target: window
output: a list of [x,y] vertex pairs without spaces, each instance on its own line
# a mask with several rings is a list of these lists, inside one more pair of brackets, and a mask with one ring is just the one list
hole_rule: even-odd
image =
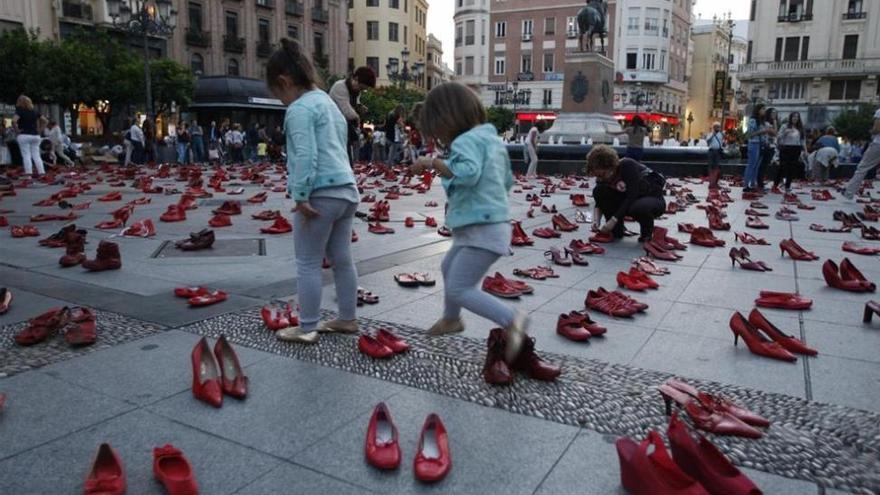
[[782,61],[782,57],[784,40],[783,38],[776,38],[776,42],[774,56],[774,61],[778,62]]
[[506,33],[507,23],[503,21],[501,22],[496,22],[495,27],[495,37],[498,38],[504,38],[506,37]]
[[369,7],[379,7],[379,0],[367,0],[366,2],[366,6]]
[[808,60],[809,44],[810,39],[809,36],[807,36],[802,38],[802,43],[800,60]]
[[854,59],[856,58],[858,43],[858,35],[846,35],[844,39],[843,53],[842,58],[845,59]]
[[495,70],[494,75],[504,75],[506,72],[506,62],[505,58],[495,58]]
[[634,16],[631,15],[628,19],[627,29],[627,33],[631,35],[638,35],[640,32],[640,18],[638,15],[638,9],[630,9],[636,11],[636,15]]
[[751,21],[755,21],[756,19],[757,0],[751,0],[750,9],[750,13],[749,20]]
[[770,94],[775,94],[777,100],[797,100],[804,99],[807,85],[806,81],[798,80],[788,80],[771,83],[770,88]]
[[579,28],[577,22],[577,17],[568,17],[566,22],[567,30],[567,37],[576,37],[579,33]]
[[236,59],[230,59],[227,64],[227,75],[235,77],[239,76],[239,64]]
[[455,41],[455,46],[458,47],[462,46],[463,42],[463,24],[459,22],[456,26]]
[[550,73],[554,72],[554,68],[555,54],[554,52],[545,52],[543,58],[543,73]]
[[663,49],[660,53],[659,70],[661,71],[665,71],[666,69],[666,64],[667,52]]
[[751,64],[752,62],[753,42],[749,39],[747,46],[746,63]]
[[258,19],[258,39],[260,44],[266,45],[270,43],[270,28],[269,21],[265,19]]
[[522,37],[524,41],[529,41],[532,39],[533,31],[533,21],[530,19],[522,21]]
[[645,35],[659,36],[659,22],[660,10],[656,8],[646,8],[645,27]]
[[379,40],[379,25],[378,21],[367,21],[367,40]]
[[521,73],[532,73],[532,54],[523,54],[521,58]]
[[400,8],[399,4],[399,0],[389,0],[389,7],[391,8],[398,9]]
[[[296,25],[289,25],[287,29],[287,35],[289,39],[295,40],[299,40],[299,27]],[[353,25],[349,23],[349,27],[350,37],[353,30]]]
[[798,60],[799,56],[800,41],[800,37],[787,37],[785,40],[785,44],[783,60],[786,61],[794,61]]
[[544,89],[543,92],[543,98],[542,103],[544,107],[548,107],[552,106],[553,102],[553,94],[552,89]]
[[669,36],[668,18],[668,11],[664,11],[664,17],[662,20],[662,35],[664,38],[668,38]]
[[555,30],[556,20],[554,16],[549,18],[545,18],[545,24],[544,35],[555,35]]
[[372,68],[375,73],[377,76],[377,78],[380,74],[379,67],[379,58],[377,57],[367,57],[366,60],[366,65],[371,68]]
[[462,74],[463,65],[461,59],[457,59],[456,62],[456,67],[455,72],[457,76],[461,76]]
[[465,75],[473,75],[474,73],[474,60],[475,60],[473,56],[467,56],[469,57],[465,57]]
[[233,12],[226,12],[226,32],[227,36],[234,38],[238,38],[238,14]]
[[856,100],[860,98],[861,88],[861,80],[831,80],[829,99],[832,100]]
[[394,22],[389,22],[388,29],[389,27],[389,32],[388,37],[389,41],[395,42],[399,42],[399,24]]
[[325,52],[324,45],[324,34],[321,32],[314,32],[313,35],[313,54],[316,56],[323,56]]
[[199,54],[193,54],[191,58],[191,70],[196,76],[200,75],[204,73],[204,61],[203,57]]
[[469,20],[465,22],[465,46],[471,46],[475,44],[475,20]]
[[656,53],[652,51],[645,51],[642,55],[642,70],[654,70],[655,68],[656,57]]
[[199,3],[190,2],[188,6],[188,12],[189,26],[190,30],[198,32],[202,32],[202,7]]
[[628,52],[626,56],[627,60],[626,68],[629,70],[633,70],[637,69],[637,60],[638,54],[635,52]]

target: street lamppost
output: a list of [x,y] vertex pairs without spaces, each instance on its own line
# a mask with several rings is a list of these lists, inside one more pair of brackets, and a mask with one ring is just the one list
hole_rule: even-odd
[[401,60],[403,64],[402,69],[396,59],[391,59],[386,66],[388,76],[390,80],[401,84],[402,89],[406,89],[406,83],[411,81],[414,82],[419,81],[422,76],[425,64],[421,61],[413,63],[411,70],[409,66],[410,51],[405,47],[401,53]]
[[726,124],[728,109],[731,106],[728,99],[728,92],[731,88],[729,87],[732,81],[730,79],[730,69],[732,54],[733,31],[736,24],[733,20],[730,11],[726,15],[726,23],[728,34],[728,52],[727,59],[725,62],[725,78],[723,88],[724,102],[722,105],[722,128],[726,128]]
[[687,117],[688,127],[688,141],[692,140],[691,139],[691,134],[692,122],[695,120],[692,111],[690,111]]
[[144,71],[146,94],[146,105],[145,110],[148,118],[153,118],[153,108],[151,78],[149,62],[149,36],[169,37],[177,26],[177,11],[172,8],[172,0],[107,0],[108,12],[113,21],[113,26],[121,31],[136,37],[141,37],[143,44]]
[[[519,82],[515,80],[512,84],[508,82],[505,91],[502,93],[501,102],[504,105],[512,104],[514,115],[516,120],[517,109],[519,105],[524,105],[529,104],[531,97],[531,89],[519,89]],[[515,131],[518,134],[519,129],[517,124]]]

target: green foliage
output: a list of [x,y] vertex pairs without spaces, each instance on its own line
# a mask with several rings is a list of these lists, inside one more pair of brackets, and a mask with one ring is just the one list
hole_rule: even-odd
[[487,109],[488,121],[494,125],[500,134],[502,134],[511,129],[515,121],[515,113],[510,109],[504,107],[492,106]]
[[874,108],[869,105],[861,105],[855,109],[848,109],[842,112],[834,119],[832,124],[840,136],[847,138],[853,141],[857,140],[866,141],[871,139],[870,131],[873,125]]
[[420,91],[409,89],[404,90],[397,86],[388,86],[372,89],[362,93],[360,99],[361,103],[367,107],[367,112],[362,118],[363,121],[375,124],[379,124],[383,123],[389,113],[402,103],[408,113],[414,104],[423,100],[425,95]]
[[173,60],[169,59],[157,59],[150,62],[153,101],[156,117],[170,111],[172,102],[176,103],[179,107],[186,107],[190,102],[195,89],[195,79],[190,70]]
[[38,61],[37,51],[38,45],[35,32],[28,32],[23,29],[4,31],[0,33],[0,60],[2,60],[2,69],[0,69],[0,101],[12,104],[20,94],[26,94],[39,101],[39,96],[29,90],[37,80],[34,76],[33,68]]

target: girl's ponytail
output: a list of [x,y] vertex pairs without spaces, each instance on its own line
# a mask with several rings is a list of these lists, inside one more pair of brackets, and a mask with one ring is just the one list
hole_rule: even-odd
[[311,89],[320,85],[317,73],[309,57],[303,53],[301,46],[297,41],[284,38],[280,42],[281,46],[273,53],[268,62],[266,70],[267,84],[270,88],[280,85],[279,77],[284,76],[289,77],[295,86],[306,89]]

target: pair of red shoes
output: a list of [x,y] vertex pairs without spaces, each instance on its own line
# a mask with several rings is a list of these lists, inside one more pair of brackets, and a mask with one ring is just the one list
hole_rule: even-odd
[[819,353],[815,350],[810,348],[800,340],[790,335],[785,334],[765,318],[759,310],[753,309],[747,320],[740,312],[734,313],[730,320],[730,327],[735,337],[735,346],[738,342],[738,338],[742,337],[750,351],[755,354],[775,359],[792,362],[797,360],[793,353],[814,356]]
[[36,226],[28,225],[22,226],[11,226],[10,229],[11,236],[14,238],[33,237],[37,237],[41,234]]
[[487,340],[487,353],[483,369],[484,380],[491,385],[511,385],[514,380],[514,372],[518,371],[533,379],[544,381],[554,381],[561,373],[561,368],[544,361],[538,356],[535,350],[535,339],[525,335],[519,352],[509,363],[506,358],[507,342],[507,333],[501,328],[492,329]]
[[750,252],[744,247],[740,248],[732,247],[729,252],[729,256],[733,267],[738,262],[742,268],[748,270],[765,272],[763,271],[773,271],[764,261],[752,261],[750,258]]
[[580,255],[600,255],[605,253],[605,248],[601,247],[594,243],[587,241],[588,242],[576,239],[571,241],[568,247],[569,250]]
[[704,227],[696,227],[691,234],[690,243],[706,247],[722,247],[726,245],[725,240],[717,239],[711,229]]
[[238,215],[242,213],[241,204],[237,201],[225,201],[220,208],[214,209],[212,212],[217,215],[221,214],[226,215]]
[[762,431],[756,428],[760,427],[765,428],[770,426],[770,422],[765,418],[755,413],[725,397],[704,392],[689,384],[675,379],[670,379],[657,388],[664,400],[666,415],[672,415],[672,403],[676,404],[689,416],[696,428],[719,435],[738,436],[757,439],[763,436]]
[[670,271],[668,268],[658,265],[651,259],[647,257],[641,257],[633,260],[632,267],[648,275],[659,276],[669,275]]
[[740,233],[734,232],[735,238],[737,241],[747,245],[770,245],[765,239],[756,237],[751,234],[747,233]]
[[772,291],[761,291],[758,298],[755,300],[755,304],[760,307],[780,309],[801,310],[805,310],[810,308],[812,304],[812,300],[793,293],[789,293]]
[[652,237],[651,239],[656,246],[667,251],[676,250],[686,250],[688,247],[676,239],[668,235],[668,229],[663,227],[655,226],[652,232]]
[[178,222],[186,220],[186,207],[179,204],[173,204],[168,206],[167,211],[160,216],[160,220],[164,222]]
[[656,259],[667,261],[677,261],[683,258],[681,255],[679,255],[670,249],[666,249],[667,244],[662,244],[652,239],[643,243],[642,246],[646,254]]
[[188,299],[188,304],[195,307],[206,306],[218,303],[226,300],[229,296],[226,292],[219,290],[212,291],[204,287],[179,287],[174,290],[175,296]]
[[[153,449],[153,470],[155,478],[164,486],[167,493],[174,495],[199,495],[198,485],[191,465],[181,451],[170,444]],[[109,444],[103,443],[99,447],[85,482],[84,495],[123,495],[127,488],[127,482],[125,470],[120,456]]]
[[[426,419],[421,431],[416,455],[413,462],[414,475],[420,482],[431,483],[439,481],[447,476],[452,466],[448,435],[444,425],[437,414],[431,413]],[[375,468],[383,470],[393,470],[398,468],[402,457],[399,442],[398,430],[384,401],[375,407],[368,426],[365,442],[365,457],[367,462]]]
[[529,246],[534,244],[534,240],[528,236],[522,227],[521,222],[517,221],[512,221],[512,228],[511,245],[516,246]]
[[545,227],[543,228],[536,228],[532,233],[534,236],[545,239],[557,238],[561,238],[561,233],[554,229]]
[[844,258],[839,267],[834,261],[828,260],[823,264],[822,273],[827,284],[831,287],[846,291],[855,292],[876,292],[876,285],[865,278],[865,276],[854,266],[848,258]]
[[552,222],[554,229],[560,230],[566,232],[576,231],[579,227],[578,225],[569,221],[563,214],[557,214],[552,217]]
[[648,274],[633,267],[627,272],[618,272],[616,279],[619,287],[622,287],[630,290],[642,292],[648,289],[659,289],[659,284],[651,278]]
[[[97,338],[96,318],[93,312],[87,308],[79,307],[70,308],[64,307],[52,309],[28,321],[28,325],[15,335],[14,339],[17,344],[23,346],[30,346],[44,341],[51,336],[57,333],[62,333],[70,346],[84,346],[93,344]],[[11,302],[11,294],[7,290],[9,302]]]
[[410,347],[406,342],[387,329],[381,328],[375,332],[375,336],[367,334],[362,334],[358,339],[358,348],[363,354],[376,359],[384,359],[392,357],[395,354],[399,354],[408,351]]
[[265,210],[258,213],[251,215],[253,219],[258,220],[268,221],[275,220],[282,217],[282,216],[279,210]]
[[716,207],[712,206],[707,206],[706,211],[710,229],[715,230],[730,230],[730,224],[722,220],[724,215],[722,211]]
[[368,232],[381,235],[394,234],[395,230],[392,228],[385,226],[378,222],[370,223],[368,227]]
[[536,280],[545,280],[548,278],[559,278],[559,275],[556,274],[551,267],[545,266],[541,266],[537,267],[524,269],[514,269],[513,274],[520,277],[529,278]]
[[603,335],[607,332],[606,328],[599,325],[594,321],[590,317],[585,311],[573,311],[568,314],[560,314],[558,319],[556,333],[572,341],[581,342],[587,341],[591,338]]
[[192,350],[191,357],[193,378],[192,391],[194,397],[217,408],[221,408],[224,394],[239,399],[244,399],[247,395],[249,381],[241,366],[237,355],[225,336],[221,335],[216,342],[212,353],[206,338],[202,337]]
[[282,216],[275,219],[273,224],[268,227],[264,227],[260,229],[261,233],[275,235],[289,233],[293,231],[293,227],[289,221]]
[[262,307],[260,314],[263,321],[269,330],[274,332],[285,328],[299,326],[299,318],[294,314],[290,303],[282,301],[274,301]]
[[793,259],[799,261],[812,261],[820,259],[815,253],[806,250],[802,247],[793,239],[785,239],[779,242],[779,246],[783,257],[786,252]]
[[134,222],[121,232],[121,236],[132,237],[143,237],[141,238],[151,237],[156,235],[156,229],[154,224],[151,219],[145,219]]
[[518,298],[523,295],[531,294],[535,291],[533,287],[521,281],[514,280],[505,278],[500,272],[496,272],[493,276],[488,276],[484,278],[482,285],[482,290],[498,297],[505,298]]
[[586,207],[590,205],[584,194],[573,194],[569,196],[573,205],[577,207]]
[[715,494],[738,495],[759,495],[763,493],[749,478],[731,463],[717,447],[698,433],[696,442],[686,424],[673,414],[668,427],[667,434],[674,459],[667,450],[658,432],[650,430],[645,440],[638,444],[626,436],[617,440],[616,445],[620,464],[621,484],[628,493],[635,495],[704,495]]
[[388,222],[390,219],[390,204],[387,200],[382,200],[375,203],[370,209],[371,213],[368,217],[368,220],[378,222]]
[[585,306],[589,308],[614,317],[631,317],[637,313],[646,311],[649,307],[648,305],[640,302],[618,291],[610,292],[601,287],[596,290],[590,290],[585,299]]

